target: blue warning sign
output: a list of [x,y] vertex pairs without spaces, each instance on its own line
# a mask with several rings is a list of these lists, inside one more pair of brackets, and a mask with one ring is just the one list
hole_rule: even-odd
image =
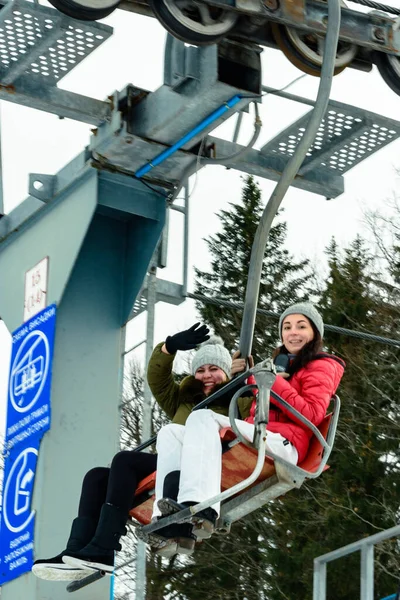
[[34,445],[26,448],[17,447],[11,450],[5,463],[4,479],[0,550],[0,585],[30,570],[33,562],[34,514],[31,508],[31,502],[38,452],[39,441],[36,437]]
[[15,578],[31,569],[33,560],[34,522],[34,512],[32,508],[32,496],[40,442],[43,435],[50,427],[50,401],[52,362],[55,328],[56,308],[53,304],[40,312],[14,332],[12,338],[12,349],[9,378],[5,446],[3,497],[0,530],[0,585]]
[[9,379],[7,412],[6,448],[10,449],[16,445],[27,440],[30,436],[35,436],[48,430],[50,426],[50,399],[52,359],[54,339],[56,309],[54,305],[44,310],[14,332],[12,338],[12,352]]

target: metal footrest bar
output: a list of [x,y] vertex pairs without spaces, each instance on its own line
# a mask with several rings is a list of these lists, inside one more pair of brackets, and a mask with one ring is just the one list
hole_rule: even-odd
[[90,584],[101,579],[106,575],[104,571],[95,571],[90,575],[79,580],[74,581],[68,584],[66,588],[68,592],[74,592],[85,587]]

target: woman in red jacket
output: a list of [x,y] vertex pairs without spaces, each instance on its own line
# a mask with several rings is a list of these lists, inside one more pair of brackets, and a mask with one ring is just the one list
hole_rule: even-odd
[[[345,363],[339,358],[322,352],[322,341],[324,330],[322,317],[311,303],[298,303],[287,308],[280,317],[278,330],[283,343],[274,353],[274,358],[279,354],[287,354],[288,366],[285,372],[278,373],[271,389],[316,426],[323,420],[332,396],[335,392],[343,374]],[[191,413],[187,420],[181,443],[181,463],[178,502],[185,506],[196,504],[220,493],[222,452],[218,430],[230,425],[228,417],[203,409]],[[267,450],[294,464],[302,462],[306,455],[312,432],[283,407],[277,406],[271,394],[271,403],[267,428]],[[205,518],[203,531],[192,532],[202,538],[211,536],[219,510],[218,504],[200,514]],[[251,406],[250,416],[244,421],[236,420],[239,430],[250,442],[254,437],[255,399]],[[158,464],[169,457],[171,447],[168,436],[158,435]],[[245,359],[235,358],[232,364],[232,374],[245,370]]]

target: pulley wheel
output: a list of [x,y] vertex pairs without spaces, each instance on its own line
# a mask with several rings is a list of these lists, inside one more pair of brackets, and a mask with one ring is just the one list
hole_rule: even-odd
[[73,18],[88,21],[94,21],[104,18],[113,12],[120,2],[120,0],[117,1],[113,0],[49,0],[50,3],[61,12]]
[[[325,37],[316,33],[303,31],[276,23],[272,23],[271,28],[275,41],[279,47],[291,63],[302,71],[310,75],[320,77],[322,67]],[[358,49],[356,45],[339,40],[336,59],[335,58],[334,76],[343,71],[352,61],[355,57]]]
[[205,45],[212,44],[223,38],[232,30],[236,23],[238,16],[235,12],[207,5],[195,0],[149,0],[149,3],[159,21],[173,36],[187,43],[195,45]]
[[388,54],[381,52],[375,52],[373,58],[374,61],[378,69],[380,74],[386,83],[396,94],[400,95],[400,58],[393,55]]

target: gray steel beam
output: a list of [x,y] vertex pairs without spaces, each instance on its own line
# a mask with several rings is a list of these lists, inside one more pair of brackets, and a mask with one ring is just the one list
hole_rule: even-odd
[[[230,163],[224,161],[224,166],[275,181],[279,181],[281,175],[289,159],[276,155],[267,155],[258,150],[251,149],[246,154],[243,160],[235,160]],[[331,174],[315,169],[302,175],[298,175],[293,181],[292,186],[300,189],[319,194],[325,197],[334,198],[344,192],[344,180],[342,176],[338,174]],[[240,150],[243,146],[208,135],[207,142],[210,144],[214,144],[218,153],[217,156],[228,156]]]
[[[234,29],[235,39],[243,37],[243,41],[247,42],[251,41],[266,46],[277,46],[271,39],[265,26],[266,22],[270,21],[319,33],[326,34],[326,28],[327,8],[321,2],[310,0],[305,1],[305,12],[301,10],[302,0],[296,2],[285,0],[276,3],[276,8],[268,8],[267,3],[257,0],[202,0],[203,3],[229,10],[236,10],[243,16],[256,17],[261,19],[261,25],[258,29],[252,21],[251,28],[245,18]],[[400,54],[400,31],[394,28],[395,17],[383,14],[363,13],[348,7],[343,6],[341,10],[341,20],[340,39],[373,50]],[[150,16],[154,16],[147,0],[123,0],[119,8]]]
[[2,156],[2,136],[1,117],[1,113],[0,116],[0,219],[3,217],[4,213],[4,207],[3,194],[4,190],[3,185],[3,177]]
[[[156,302],[163,302],[176,305],[179,305],[185,301],[184,285],[169,281],[157,278],[156,281]],[[146,277],[140,293],[138,296],[130,314],[128,320],[133,319],[141,313],[147,310],[147,301],[148,291],[147,289],[148,281]]]
[[110,101],[101,101],[69,91],[63,90],[50,86],[35,87],[27,75],[18,79],[17,83],[10,85],[0,85],[0,99],[57,115],[61,118],[68,118],[98,126],[102,123],[110,118],[112,105]]
[[[365,13],[343,6],[341,10],[341,23],[339,39],[373,50],[381,51],[400,55],[400,30],[395,28],[395,18],[383,13],[377,14],[375,12]],[[268,9],[263,2],[247,0],[236,0],[234,6],[243,14],[262,17],[266,21],[276,22],[285,25],[299,28],[306,31],[326,34],[328,11],[327,6],[318,1],[308,0],[304,3],[305,7],[304,12],[301,7],[302,2],[297,0],[297,11],[292,1],[281,0],[277,9]],[[232,0],[201,0],[206,4],[232,10]],[[247,31],[246,38],[249,42],[252,38],[251,32]],[[243,20],[243,33],[246,33],[247,22]],[[240,24],[235,30],[235,34],[241,31]]]

